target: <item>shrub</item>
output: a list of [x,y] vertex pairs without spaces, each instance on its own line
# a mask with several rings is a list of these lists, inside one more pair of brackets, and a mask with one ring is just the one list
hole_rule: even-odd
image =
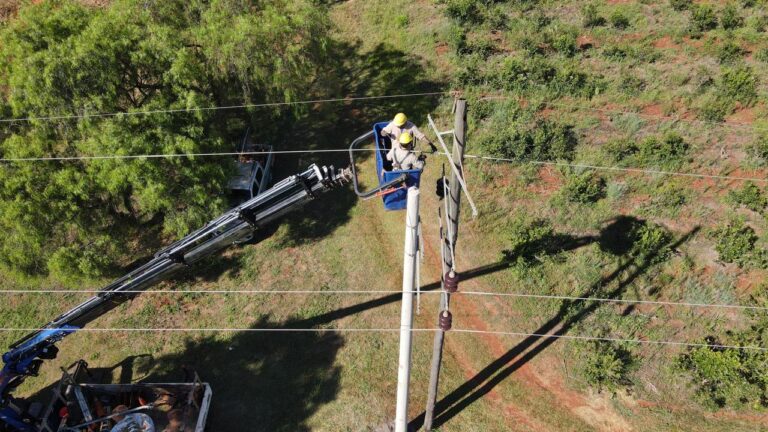
[[448,0],[446,3],[446,11],[449,16],[462,24],[478,24],[483,22],[484,18],[483,10],[486,6],[484,0]]
[[653,63],[661,57],[661,53],[649,46],[645,45],[640,46],[633,44],[621,43],[621,44],[609,46],[603,49],[603,55],[608,58],[616,61],[629,60],[645,63]]
[[606,182],[604,178],[591,171],[587,171],[579,174],[572,174],[567,177],[563,190],[563,194],[566,199],[571,202],[584,203],[584,204],[596,202],[606,196]]
[[395,21],[396,26],[400,28],[407,28],[410,23],[410,19],[408,15],[404,14],[399,14],[401,15],[396,16]]
[[762,47],[757,50],[754,55],[754,58],[759,61],[764,63],[768,63],[768,47]]
[[[705,405],[721,408],[726,406],[736,408],[747,406],[754,409],[768,406],[768,377],[765,373],[765,366],[768,362],[768,352],[754,349],[737,349],[705,346],[693,348],[678,358],[677,366],[684,371],[691,373],[697,396]],[[708,345],[724,345],[751,346],[765,348],[768,323],[764,316],[755,319],[750,327],[730,334],[732,340],[721,341],[712,336],[705,338],[704,342]]]
[[623,74],[617,87],[621,91],[627,94],[632,95],[636,95],[641,92],[645,89],[647,85],[645,81],[633,75]]
[[554,230],[548,220],[541,219],[528,220],[522,217],[518,217],[513,219],[505,229],[505,236],[509,239],[508,243],[511,247],[503,251],[503,259],[508,261],[529,262],[542,252],[547,246],[554,234]]
[[548,119],[537,118],[537,111],[536,107],[521,108],[517,103],[498,107],[493,116],[489,120],[493,132],[482,140],[484,149],[491,154],[520,161],[535,160],[571,160],[578,140],[571,125],[564,124]]
[[667,260],[670,256],[672,252],[671,247],[672,235],[663,227],[657,224],[644,223],[636,225],[630,236],[632,242],[631,255],[636,258],[646,261],[646,264],[658,264]]
[[619,11],[615,11],[609,16],[609,21],[614,28],[619,29],[626,29],[630,24],[629,20],[624,14]]
[[716,54],[719,62],[724,64],[729,63],[733,63],[737,61],[742,59],[746,51],[742,49],[739,45],[732,41],[728,40],[719,46]]
[[751,210],[757,212],[762,212],[768,204],[768,200],[760,188],[754,183],[748,180],[740,190],[730,191],[728,195],[728,201],[737,206],[742,205]]
[[582,18],[584,27],[596,27],[604,25],[606,22],[605,18],[599,15],[599,13],[597,5],[593,3],[590,3],[583,6],[581,10],[583,18]]
[[741,17],[737,8],[732,2],[723,8],[720,19],[720,22],[723,28],[727,30],[732,30],[738,28],[742,26],[744,21],[742,17]]
[[735,263],[742,267],[752,262],[754,257],[754,248],[758,238],[753,229],[745,223],[743,219],[736,219],[712,231],[712,235],[716,242],[715,249],[718,252],[720,260],[730,263]]
[[763,14],[755,15],[749,18],[748,24],[754,31],[759,32],[764,32],[768,24],[768,16]]
[[576,54],[578,50],[577,40],[578,34],[576,30],[574,29],[558,27],[553,29],[546,35],[550,46],[557,52],[568,56],[572,56]]
[[549,63],[546,59],[537,57],[532,59],[512,58],[505,59],[496,72],[495,81],[498,86],[507,90],[517,91],[536,90],[546,89],[553,92],[557,96],[567,95],[585,97],[590,97],[598,93],[604,85],[601,79],[584,72],[575,64],[566,64],[558,68]]
[[670,5],[674,10],[681,11],[685,10],[691,7],[692,3],[692,0],[670,0]]
[[710,5],[700,5],[692,8],[691,21],[691,28],[695,34],[696,33],[712,30],[716,28],[718,24],[718,21],[714,11]]
[[661,137],[649,137],[643,140],[638,147],[637,157],[642,165],[678,166],[689,151],[690,146],[680,135],[671,132]]
[[679,211],[689,200],[689,194],[681,184],[669,182],[665,182],[655,190],[651,199],[651,209],[664,212],[669,214],[676,215]]
[[615,162],[620,162],[629,157],[637,153],[639,149],[638,146],[634,140],[626,138],[621,138],[609,141],[602,147],[605,153]]
[[632,384],[630,375],[638,367],[638,362],[626,345],[615,342],[609,341],[590,341],[586,350],[584,372],[585,380],[599,391],[607,390],[614,391],[623,386],[628,386]]
[[734,101],[731,99],[716,95],[709,95],[701,101],[697,110],[699,118],[703,120],[718,122],[724,121],[725,117],[733,111],[734,107]]
[[757,79],[750,67],[746,66],[738,66],[740,67],[730,68],[723,72],[717,86],[719,94],[724,97],[737,101],[744,105],[751,105],[757,97]]
[[758,135],[754,141],[748,146],[747,151],[750,157],[751,157],[760,165],[764,165],[768,164],[768,134],[764,133]]

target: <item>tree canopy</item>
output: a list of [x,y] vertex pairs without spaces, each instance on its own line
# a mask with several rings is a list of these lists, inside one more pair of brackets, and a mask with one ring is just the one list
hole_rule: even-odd
[[[290,100],[306,93],[326,52],[329,23],[324,10],[306,0],[170,0],[158,1],[118,0],[106,8],[90,8],[74,2],[53,1],[22,7],[18,16],[0,31],[0,113],[4,118],[55,117],[7,124],[0,131],[0,154],[3,158],[194,153],[234,150],[234,133],[242,133],[246,122],[267,131],[279,110],[235,111],[205,110],[212,106]],[[0,163],[0,262],[4,267],[26,274],[50,274],[62,278],[99,276],[137,247],[136,238],[156,238],[159,234],[180,235],[198,226],[225,207],[225,186],[231,162],[224,158],[180,158],[27,162]],[[57,118],[101,113],[169,110],[180,112],[128,115]]]

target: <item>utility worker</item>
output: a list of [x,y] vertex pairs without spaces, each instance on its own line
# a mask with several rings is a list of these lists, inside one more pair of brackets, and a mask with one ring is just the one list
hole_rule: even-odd
[[429,144],[432,153],[436,152],[437,150],[436,146],[415,126],[415,124],[409,121],[404,113],[398,113],[391,122],[381,129],[381,136],[388,136],[392,141],[394,148],[399,141],[400,137],[403,132],[409,132],[411,136],[416,138],[419,142],[425,142]]
[[400,170],[423,169],[425,156],[423,155],[417,157],[413,151],[413,137],[409,131],[403,131],[399,137],[398,142],[393,142],[392,147],[385,157],[392,162],[393,170]]
[[[110,432],[155,432],[155,427],[151,417],[142,413],[131,413],[133,414],[115,416],[114,418],[117,422]],[[120,413],[128,411],[128,407],[124,405],[119,405],[113,409],[113,413]]]

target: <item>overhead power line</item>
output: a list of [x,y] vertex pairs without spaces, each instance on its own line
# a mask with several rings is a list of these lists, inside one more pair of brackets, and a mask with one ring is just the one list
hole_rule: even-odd
[[401,98],[421,97],[428,96],[447,95],[452,93],[441,91],[439,92],[430,92],[369,96],[357,96],[341,98],[335,98],[265,103],[241,104],[237,105],[202,107],[190,108],[132,111],[70,115],[33,116],[18,118],[12,118],[0,119],[0,123],[28,122],[33,121],[67,120],[91,118],[125,116],[133,116],[166,113],[180,113],[255,108],[298,105],[338,102],[344,102]]
[[[597,302],[623,304],[643,304],[665,306],[676,306],[696,308],[715,308],[749,310],[768,311],[768,307],[748,305],[664,301],[658,300],[615,299],[611,298],[587,297],[556,295],[474,291],[457,291],[452,295],[526,298],[541,299]],[[144,290],[128,290],[116,292],[120,294],[170,294],[174,295],[195,294],[218,295],[369,295],[392,294],[430,294],[439,295],[443,292],[439,290],[427,291],[377,290]],[[0,295],[37,294],[115,294],[98,290],[79,289],[73,290],[56,289],[52,290],[38,289],[6,289],[0,291]]]
[[737,176],[720,175],[699,173],[691,173],[650,169],[630,167],[607,166],[562,162],[540,161],[536,160],[528,161],[521,161],[514,159],[497,157],[474,155],[467,155],[464,157],[469,158],[501,162],[550,166],[558,166],[587,169],[636,173],[654,175],[675,176],[712,179],[719,180],[742,181],[748,181],[768,183],[768,179],[764,178]]
[[[135,159],[153,158],[208,157],[252,155],[277,154],[292,154],[315,153],[328,153],[341,152],[348,153],[351,149],[309,149],[307,150],[284,150],[262,151],[238,152],[189,153],[159,154],[123,155],[106,155],[84,156],[58,157],[39,157],[17,158],[1,158],[0,162],[20,162],[43,161],[66,161],[89,160]],[[376,149],[357,148],[351,151],[361,151],[365,152],[376,151]]]
[[[117,328],[90,328],[86,327],[77,329],[73,328],[47,328],[43,330],[96,333],[119,332],[141,333],[146,332],[156,333],[193,332],[217,333],[228,332],[263,333],[323,333],[336,332],[359,333],[399,333],[401,328],[329,328],[325,327],[309,328],[292,328],[288,327],[282,328],[206,328],[133,328],[129,327]],[[676,341],[633,339],[540,333],[533,333],[462,329],[454,328],[447,333],[506,335],[510,336],[548,338],[555,338],[569,340],[584,340],[677,346],[722,349],[752,350],[766,352],[768,348],[756,346],[748,346],[683,342]],[[1,327],[0,332],[36,332],[42,329],[36,328],[23,328]],[[410,332],[434,332],[440,330],[436,328],[411,328]]]
[[489,334],[524,337],[537,337],[545,339],[552,338],[570,340],[580,340],[645,344],[679,346],[698,348],[730,349],[749,350],[768,352],[768,348],[756,346],[746,346],[719,344],[696,343],[660,340],[633,339],[571,335],[543,333],[531,333],[517,332],[476,330],[466,329],[453,329],[452,332],[471,334]]

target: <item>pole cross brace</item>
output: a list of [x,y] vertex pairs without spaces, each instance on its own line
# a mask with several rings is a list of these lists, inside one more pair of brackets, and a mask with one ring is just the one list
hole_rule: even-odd
[[[458,180],[467,198],[472,210],[473,217],[477,217],[478,211],[474,202],[469,193],[468,188],[462,174],[458,168],[452,157],[450,152],[442,137],[442,135],[449,133],[453,135],[454,130],[443,132],[439,132],[430,114],[427,116],[430,126],[436,134],[437,138],[444,150],[446,157],[449,159],[450,165]],[[455,141],[455,134],[454,139]]]

